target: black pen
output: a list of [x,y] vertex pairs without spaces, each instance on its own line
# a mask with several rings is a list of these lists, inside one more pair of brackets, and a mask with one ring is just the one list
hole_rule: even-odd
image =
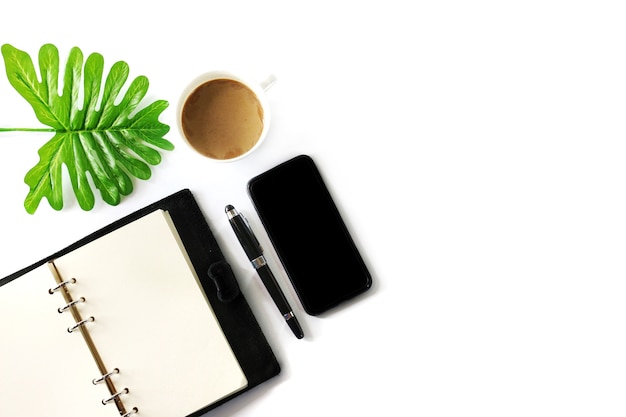
[[256,270],[260,278],[277,307],[296,337],[300,339],[304,337],[302,329],[299,323],[287,301],[265,259],[262,248],[244,216],[237,211],[232,205],[226,205],[225,211],[235,234],[252,265]]

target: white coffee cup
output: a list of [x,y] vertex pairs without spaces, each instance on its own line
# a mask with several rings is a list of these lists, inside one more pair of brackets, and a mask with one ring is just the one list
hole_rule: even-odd
[[271,114],[266,92],[276,81],[276,77],[272,75],[262,82],[257,82],[250,77],[222,70],[208,72],[197,77],[184,89],[179,101],[177,111],[177,122],[180,134],[189,146],[200,154],[211,160],[221,162],[230,162],[239,160],[253,152],[264,142],[270,126]]

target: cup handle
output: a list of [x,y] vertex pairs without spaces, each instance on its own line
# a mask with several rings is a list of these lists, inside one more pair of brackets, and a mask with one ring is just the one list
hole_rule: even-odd
[[261,81],[260,85],[264,91],[266,91],[270,89],[276,82],[277,81],[277,77],[275,75],[271,74],[262,82]]

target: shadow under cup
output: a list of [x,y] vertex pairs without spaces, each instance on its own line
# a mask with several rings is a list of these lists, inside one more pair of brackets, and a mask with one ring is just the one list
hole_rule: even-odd
[[191,147],[205,157],[219,161],[233,161],[242,158],[258,147],[264,138],[269,126],[269,110],[263,89],[260,85],[238,77],[221,73],[203,75],[192,82],[183,94],[179,106],[178,117],[179,127],[184,138]]

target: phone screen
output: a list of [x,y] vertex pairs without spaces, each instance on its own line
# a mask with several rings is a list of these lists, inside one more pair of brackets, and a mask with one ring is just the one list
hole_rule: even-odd
[[371,276],[313,160],[308,155],[300,155],[277,166],[250,180],[248,186],[249,195],[283,266],[306,312],[312,315],[317,315],[367,290],[372,284]]

